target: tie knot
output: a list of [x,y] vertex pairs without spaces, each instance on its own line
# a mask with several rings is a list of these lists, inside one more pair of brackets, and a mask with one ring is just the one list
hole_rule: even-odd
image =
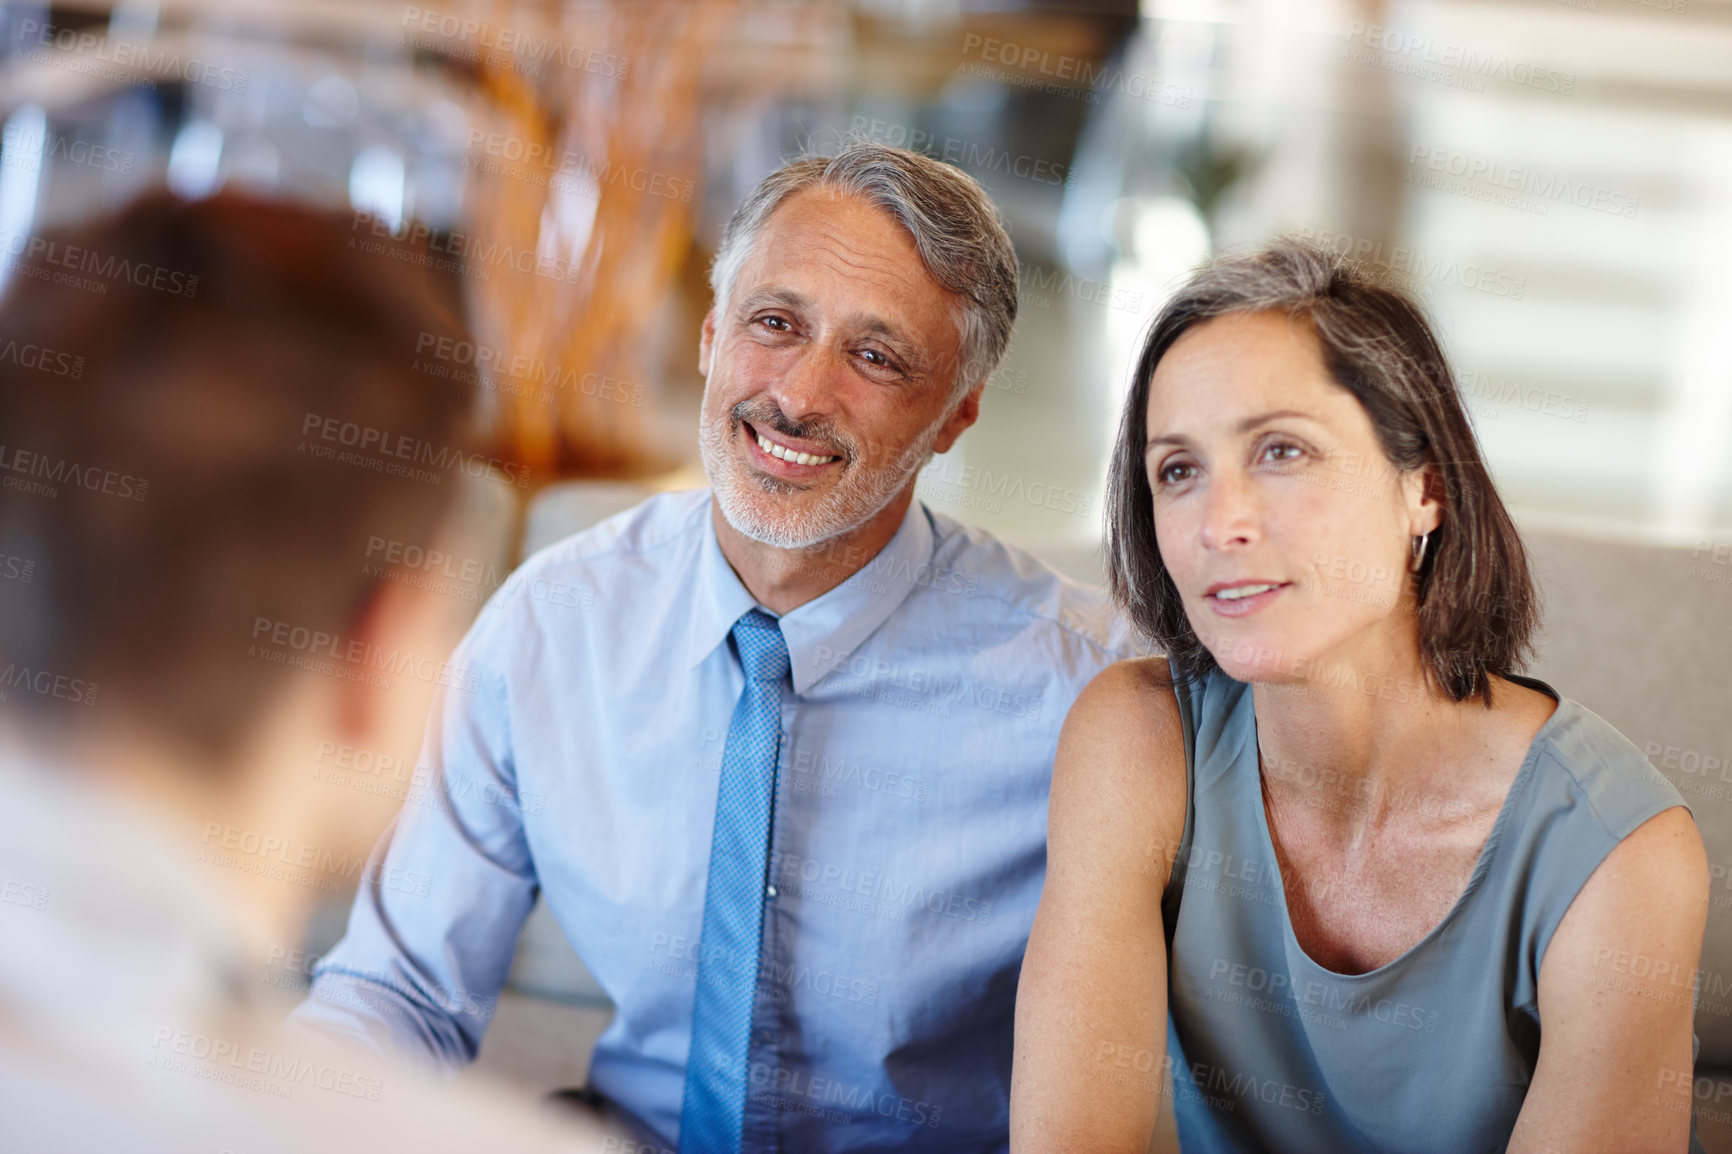
[[778,682],[789,675],[790,657],[777,620],[755,608],[741,617],[732,630],[745,674],[750,680]]

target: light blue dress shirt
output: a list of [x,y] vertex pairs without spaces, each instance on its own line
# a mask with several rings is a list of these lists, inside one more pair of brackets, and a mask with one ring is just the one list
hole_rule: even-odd
[[[1101,594],[916,501],[886,549],[835,589],[779,618],[793,666],[781,713],[783,738],[746,1106],[749,1132],[774,1132],[787,1151],[1005,1149],[1015,986],[1044,876],[1047,796],[1058,731],[1079,689],[1107,664],[1144,651]],[[361,889],[345,937],[321,962],[299,1022],[456,1065],[475,1056],[537,890],[618,1011],[592,1056],[590,1086],[635,1115],[670,1149],[677,1141],[723,742],[745,679],[727,634],[755,602],[719,550],[707,490],[662,495],[534,555],[492,599],[453,660],[469,673],[435,707],[422,760],[434,786],[408,802]],[[850,561],[815,552],[814,564]]]

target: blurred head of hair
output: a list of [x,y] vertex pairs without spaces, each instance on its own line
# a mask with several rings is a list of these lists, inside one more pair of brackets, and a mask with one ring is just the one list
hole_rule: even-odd
[[459,478],[447,465],[470,451],[472,386],[422,370],[416,354],[436,340],[466,338],[461,294],[420,244],[374,241],[382,232],[370,218],[227,193],[192,202],[154,193],[84,227],[35,237],[12,272],[0,309],[0,546],[27,580],[11,579],[0,593],[0,669],[6,714],[50,735],[109,725],[189,753],[192,764],[221,765],[239,747],[292,666],[261,657],[254,645],[261,622],[341,637],[378,591],[366,549],[374,538],[424,545],[439,527]]

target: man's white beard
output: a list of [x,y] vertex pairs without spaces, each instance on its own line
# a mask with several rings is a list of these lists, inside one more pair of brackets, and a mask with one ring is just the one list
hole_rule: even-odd
[[[774,547],[793,550],[810,548],[858,528],[884,509],[930,458],[944,419],[933,422],[900,457],[880,469],[861,457],[855,439],[826,425],[790,423],[769,401],[737,404],[721,421],[703,421],[700,431],[700,450],[713,495],[729,525],[746,537]],[[779,431],[796,439],[820,442],[841,458],[842,478],[810,508],[792,510],[778,496],[799,491],[795,485],[754,471],[733,449],[742,420],[770,434]]]

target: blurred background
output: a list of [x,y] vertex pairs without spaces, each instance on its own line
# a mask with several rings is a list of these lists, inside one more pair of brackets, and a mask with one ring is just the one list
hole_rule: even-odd
[[413,220],[444,237],[476,300],[481,348],[430,351],[480,383],[500,454],[528,474],[520,498],[563,478],[662,480],[696,464],[696,327],[709,302],[703,276],[721,226],[744,192],[782,159],[859,135],[929,152],[976,174],[1002,207],[1024,263],[1021,323],[977,426],[921,485],[929,503],[1014,537],[1092,541],[1128,352],[1175,278],[1210,253],[1294,231],[1409,274],[1445,332],[1498,481],[1523,520],[1689,544],[1732,526],[1732,5],[1720,0],[1361,0],[1093,0],[1071,4],[914,0],[414,5],[303,0],[293,4],[6,5],[5,137],[0,147],[0,240],[13,258],[30,231],[98,210],[158,182],[192,196],[231,184],[354,206],[406,230]]
[[[1606,668],[1554,682],[1620,724],[1697,807],[1716,866],[1714,985],[1697,1013],[1707,1058],[1732,1067],[1732,823],[1725,807],[1732,643],[1732,0],[1085,0],[1072,4],[977,0],[721,0],[413,5],[355,0],[237,3],[5,4],[0,78],[0,292],[30,292],[11,275],[36,235],[163,184],[190,198],[237,186],[356,210],[355,242],[389,260],[410,230],[428,229],[474,305],[475,346],[429,345],[426,366],[476,383],[492,445],[492,482],[471,484],[487,563],[430,576],[476,608],[523,554],[661,488],[699,485],[697,329],[709,302],[705,273],[723,224],[746,191],[783,160],[862,136],[926,152],[975,174],[1001,207],[1023,263],[1021,311],[1010,353],[989,384],[979,424],[923,474],[918,492],[934,508],[1022,543],[1086,578],[1096,569],[1106,461],[1136,340],[1178,279],[1208,255],[1292,231],[1410,277],[1443,333],[1495,476],[1525,532],[1542,541],[1551,605],[1606,632],[1551,636],[1546,669]],[[547,1086],[581,1082],[591,1021],[607,1010],[549,921],[535,919],[484,1061]],[[66,256],[61,266],[103,292],[101,259]],[[314,951],[340,931],[346,893],[305,943]],[[274,984],[296,990],[298,962]]]

